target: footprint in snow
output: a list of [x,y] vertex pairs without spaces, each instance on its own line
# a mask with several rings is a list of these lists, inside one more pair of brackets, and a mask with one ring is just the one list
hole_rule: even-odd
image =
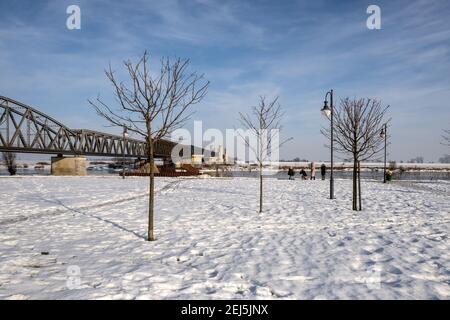
[[398,268],[393,266],[391,267],[388,269],[387,268],[387,272],[394,274],[398,274],[397,275],[404,273]]
[[206,271],[207,275],[209,278],[213,278],[217,276],[218,275],[218,271],[213,269],[214,270],[208,270]]
[[338,241],[340,242],[337,242],[337,246],[340,247],[346,246],[344,245],[346,244],[342,241]]

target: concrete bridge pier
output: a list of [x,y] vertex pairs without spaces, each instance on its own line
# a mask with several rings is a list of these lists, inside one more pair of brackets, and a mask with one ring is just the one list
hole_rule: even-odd
[[86,157],[82,156],[66,157],[59,153],[56,157],[51,157],[51,174],[57,176],[86,176]]

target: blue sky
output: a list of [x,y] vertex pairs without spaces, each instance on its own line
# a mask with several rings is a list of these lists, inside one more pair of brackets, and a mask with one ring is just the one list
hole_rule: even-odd
[[[425,1],[222,1],[209,0],[175,1],[103,1],[0,1],[0,94],[34,106],[73,128],[86,128],[115,132],[114,128],[104,128],[105,122],[96,116],[86,101],[100,93],[106,100],[112,94],[103,72],[109,61],[119,71],[123,59],[135,59],[147,48],[155,65],[162,56],[190,58],[192,69],[204,74],[211,83],[207,98],[195,107],[196,113],[191,120],[203,120],[204,129],[213,128],[225,129],[238,126],[238,113],[257,103],[259,95],[278,96],[285,113],[283,133],[295,139],[284,146],[281,152],[282,158],[300,157],[312,160],[327,160],[329,151],[323,146],[326,142],[319,129],[327,124],[320,112],[326,90],[333,88],[337,99],[344,97],[374,97],[391,106],[390,114],[392,118],[390,159],[404,160],[423,155],[427,161],[435,161],[449,150],[440,144],[442,129],[450,127],[450,4],[447,0]],[[75,3],[81,7],[81,30],[67,30],[66,25],[66,7]],[[381,7],[381,30],[366,29],[367,8],[371,3]]]

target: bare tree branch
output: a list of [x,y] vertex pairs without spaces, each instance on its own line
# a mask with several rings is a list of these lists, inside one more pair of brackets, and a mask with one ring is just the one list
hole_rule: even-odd
[[[371,159],[384,149],[384,138],[380,135],[382,127],[389,124],[390,119],[384,119],[389,106],[382,107],[380,100],[372,99],[356,99],[352,100],[346,98],[341,100],[340,105],[333,108],[334,126],[334,131],[333,140],[335,143],[335,150],[344,155],[352,155],[354,163],[353,184],[353,209],[356,210],[358,193],[356,189],[357,188],[356,179],[360,177],[359,172],[359,162]],[[321,130],[322,134],[331,140],[331,133],[329,128]],[[361,210],[361,204],[359,209]]]
[[[384,139],[379,135],[385,123],[389,124],[391,119],[384,119],[389,106],[383,107],[379,101],[374,99],[366,99],[352,100],[346,98],[341,100],[340,106],[334,106],[334,134],[335,150],[341,153],[354,155],[358,161],[366,161],[371,159],[379,153],[384,147]],[[322,128],[321,133],[330,140],[330,128]]]
[[136,64],[129,60],[122,62],[128,74],[128,82],[123,82],[118,80],[110,64],[105,74],[111,84],[115,99],[118,104],[114,109],[98,97],[94,100],[88,100],[90,105],[95,109],[96,113],[108,121],[111,125],[124,128],[144,138],[147,143],[147,156],[149,160],[150,174],[149,217],[148,240],[154,240],[153,231],[154,185],[154,145],[174,130],[182,126],[193,115],[187,111],[192,106],[202,101],[206,94],[209,84],[202,75],[195,73],[188,73],[189,60],[177,59],[173,62],[168,58],[163,58],[160,63],[160,73],[154,76],[150,74],[148,54],[146,50]]
[[443,136],[442,134],[443,142],[440,144],[447,146],[449,146],[450,148],[450,130],[443,130],[444,132]]
[[256,139],[256,145],[254,145],[250,142],[248,137],[244,137],[238,130],[238,135],[242,138],[249,150],[254,153],[257,162],[259,166],[260,194],[260,203],[259,212],[262,212],[263,192],[263,187],[262,171],[264,162],[268,160],[271,153],[278,149],[288,141],[292,140],[291,137],[274,145],[273,140],[281,129],[280,121],[283,116],[283,112],[281,111],[281,107],[278,102],[278,97],[267,103],[265,96],[260,96],[260,101],[258,105],[251,107],[251,113],[249,114],[239,112],[241,125],[252,133]]

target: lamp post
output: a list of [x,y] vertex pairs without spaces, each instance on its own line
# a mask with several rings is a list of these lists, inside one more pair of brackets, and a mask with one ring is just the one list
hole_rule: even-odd
[[[331,164],[330,185],[330,199],[334,199],[334,180],[333,171],[334,167],[333,158],[333,144],[334,140],[333,138],[334,116],[334,112],[333,107],[334,109],[333,100],[333,90],[331,90],[326,93],[324,101],[324,105],[321,111],[327,118],[331,120],[330,122],[331,128],[330,128],[331,150]],[[328,106],[328,94],[330,97],[330,106]]]
[[386,167],[387,149],[387,123],[385,123],[383,128],[381,129],[380,136],[382,138],[384,138],[384,162],[383,179],[383,183],[386,183]]
[[125,153],[126,139],[128,136],[127,126],[126,128],[124,125],[123,130],[123,143],[122,154],[123,158],[122,167],[122,176],[124,180],[125,178]]

